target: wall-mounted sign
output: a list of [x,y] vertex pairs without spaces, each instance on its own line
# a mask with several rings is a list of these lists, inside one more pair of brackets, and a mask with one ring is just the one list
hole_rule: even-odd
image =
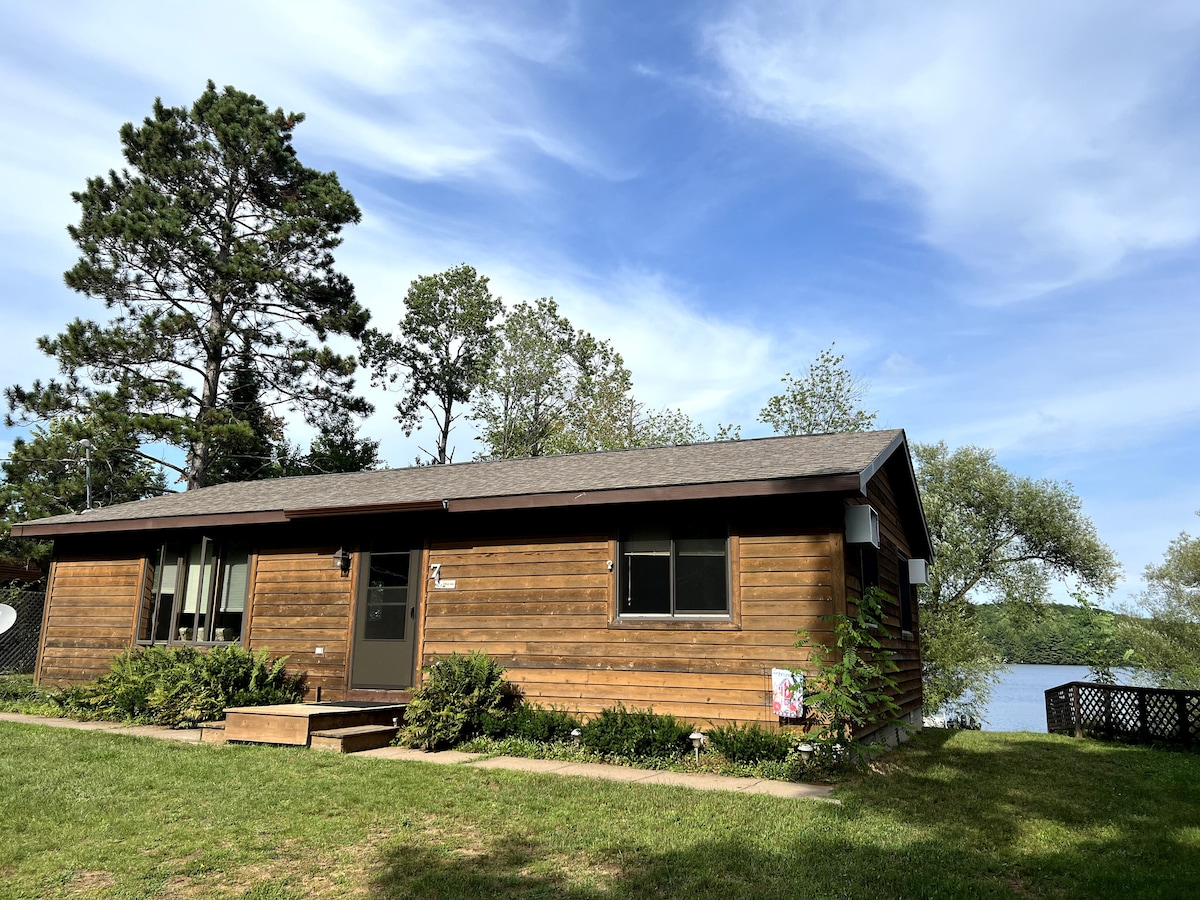
[[439,579],[435,581],[435,589],[454,589],[456,586],[456,580],[452,579],[447,580]]
[[803,686],[802,675],[787,669],[776,669],[771,670],[772,684],[772,711],[774,715],[786,718],[803,718]]

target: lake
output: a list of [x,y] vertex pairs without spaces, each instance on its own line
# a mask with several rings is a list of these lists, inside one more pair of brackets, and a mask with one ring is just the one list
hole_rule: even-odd
[[[1046,724],[1044,690],[1072,681],[1088,681],[1088,668],[1083,666],[1055,665],[1012,665],[1002,674],[1000,682],[995,686],[991,701],[987,707],[983,729],[987,731],[1017,731],[1046,732]],[[1121,683],[1130,683],[1129,673],[1118,670],[1115,674]]]

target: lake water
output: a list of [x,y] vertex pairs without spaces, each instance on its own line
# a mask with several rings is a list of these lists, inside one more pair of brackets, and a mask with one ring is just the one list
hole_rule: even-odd
[[[1088,668],[1083,666],[1049,665],[1012,665],[1001,677],[1001,681],[995,686],[991,701],[987,707],[983,729],[987,731],[1016,731],[1047,732],[1044,690],[1072,681],[1088,681]],[[1129,683],[1128,673],[1119,670],[1115,673],[1120,683]]]

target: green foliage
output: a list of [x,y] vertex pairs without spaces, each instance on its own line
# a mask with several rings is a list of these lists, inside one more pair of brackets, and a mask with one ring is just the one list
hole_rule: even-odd
[[299,702],[304,694],[305,676],[287,674],[284,657],[271,662],[264,650],[254,653],[237,646],[220,646],[203,651],[196,648],[148,647],[131,649],[114,658],[109,673],[93,681],[65,689],[58,699],[66,715],[79,718],[140,722],[180,728],[222,718],[227,707]]
[[980,596],[1030,608],[1046,601],[1052,582],[1067,580],[1084,592],[1101,596],[1112,589],[1119,567],[1110,549],[1100,539],[1069,484],[1018,477],[997,464],[991,450],[969,447],[952,451],[941,444],[913,445],[919,484],[936,557],[928,586],[920,591],[920,628],[924,666],[925,711],[949,712],[979,719],[1001,665],[1000,656],[977,632],[970,601]]
[[[332,252],[339,244],[342,226],[359,221],[360,211],[335,176],[302,166],[292,145],[292,132],[304,116],[270,109],[258,98],[229,87],[219,92],[211,81],[192,107],[165,107],[160,100],[140,127],[127,122],[119,132],[128,168],[91,179],[73,197],[81,210],[80,222],[67,229],[82,255],[64,277],[68,287],[101,301],[114,317],[106,324],[76,319],[59,336],[39,338],[39,349],[55,359],[65,379],[6,390],[12,420],[25,424],[70,413],[101,412],[116,419],[120,433],[179,446],[188,453],[184,473],[189,488],[206,484],[215,449],[252,457],[270,431],[267,411],[283,404],[312,417],[339,407],[365,414],[371,407],[351,394],[354,358],[333,353],[326,341],[330,335],[360,336],[370,315],[355,301],[351,282],[335,270]],[[245,396],[235,397],[232,373],[240,364],[252,378],[264,419],[256,422],[241,416],[261,413]]]
[[526,741],[547,744],[570,740],[574,729],[582,727],[577,717],[569,712],[554,707],[546,708],[537,704],[519,703],[506,715],[485,717],[483,724],[483,733],[492,738],[513,737]]
[[1149,618],[1125,621],[1120,626],[1120,635],[1130,644],[1132,660],[1149,672],[1162,687],[1200,689],[1200,540],[1182,532],[1168,547],[1162,563],[1147,565],[1145,572],[1146,589],[1139,598]]
[[795,738],[783,732],[768,729],[754,723],[740,725],[736,724],[712,727],[705,733],[711,747],[732,762],[750,764],[765,761],[783,762],[796,744]]
[[843,366],[844,354],[835,354],[832,346],[828,349],[822,350],[804,378],[793,378],[789,371],[781,380],[785,386],[784,392],[769,399],[759,415],[759,420],[771,426],[777,434],[793,435],[867,431],[873,427],[877,414],[863,410],[860,405],[869,387],[868,383],[855,377]]
[[995,603],[970,606],[975,631],[1006,664],[1078,665],[1093,667],[1095,677],[1103,681],[1103,671],[1122,666],[1127,646],[1117,636],[1119,616],[1096,607],[1092,598],[1080,594],[1078,606],[1050,603],[1039,605]]
[[294,462],[290,474],[325,474],[355,472],[378,469],[383,465],[378,453],[380,444],[378,440],[360,436],[359,427],[348,410],[335,410],[317,419],[318,431],[310,444],[308,453]]
[[45,570],[50,560],[51,542],[8,537],[12,524],[42,517],[81,511],[86,507],[86,477],[84,439],[91,440],[92,498],[94,506],[107,506],[164,493],[165,485],[161,469],[138,452],[136,437],[120,429],[120,422],[96,413],[83,417],[69,416],[56,419],[43,426],[35,426],[28,438],[15,437],[8,459],[0,464],[4,476],[0,484],[0,558],[19,563],[34,562]]
[[452,462],[453,452],[449,447],[449,432],[474,393],[484,385],[500,347],[500,338],[492,324],[502,311],[501,299],[492,295],[488,286],[490,280],[465,263],[433,276],[420,276],[411,283],[405,298],[406,313],[399,324],[399,336],[394,338],[373,328],[364,334],[363,361],[371,367],[376,384],[391,385],[403,378],[402,395],[396,405],[397,419],[409,436],[428,413],[436,426],[436,452],[428,454],[436,464]]
[[630,373],[608,341],[598,341],[585,331],[577,330],[560,314],[553,298],[539,298],[535,303],[519,302],[509,311],[498,331],[502,343],[494,366],[478,391],[473,408],[473,418],[479,422],[484,458],[530,457],[588,449],[591,418],[598,400],[609,406],[621,403],[631,387]]
[[35,703],[44,699],[47,693],[35,686],[33,675],[23,674],[0,674],[0,703],[9,706],[24,703]]
[[815,674],[804,675],[804,700],[807,717],[814,723],[807,740],[816,746],[823,764],[840,766],[853,764],[864,753],[855,733],[896,720],[901,710],[892,698],[898,687],[891,674],[898,670],[891,653],[877,636],[887,594],[875,586],[867,590],[859,602],[856,615],[841,614],[822,616],[833,625],[834,641],[832,646],[811,643],[809,634],[801,632],[797,646],[810,648]]
[[616,707],[604,709],[582,728],[581,743],[585,748],[606,758],[618,757],[635,761],[646,758],[673,758],[688,752],[691,747],[689,737],[693,727],[671,715],[655,714],[652,710],[627,709],[619,703]]
[[[494,366],[474,397],[472,417],[480,424],[481,458],[509,458],[690,443],[709,439],[702,426],[678,409],[649,410],[633,397],[632,375],[609,341],[603,341],[582,330],[576,330],[551,298],[542,298],[533,303],[519,302],[510,310],[499,330],[501,346]],[[728,426],[721,428],[720,439],[735,439],[737,431]]]
[[504,718],[511,708],[515,698],[507,688],[502,667],[485,653],[473,651],[464,655],[455,653],[427,667],[424,680],[414,693],[405,713],[405,724],[397,738],[402,745],[430,751],[448,748],[483,732],[485,724]]

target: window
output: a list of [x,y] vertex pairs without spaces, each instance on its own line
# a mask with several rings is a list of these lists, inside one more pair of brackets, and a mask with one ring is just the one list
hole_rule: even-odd
[[404,640],[409,610],[408,595],[410,556],[408,552],[393,553],[371,553],[370,558],[363,636],[366,640]]
[[206,538],[195,544],[168,544],[159,551],[150,601],[150,614],[143,617],[138,640],[145,643],[225,643],[241,641],[248,582],[248,550],[237,546],[221,547]]
[[659,528],[632,530],[621,543],[620,602],[619,615],[629,617],[726,617],[730,615],[728,583],[727,539],[724,533]]
[[864,592],[871,587],[876,587],[880,586],[878,550],[874,546],[865,545],[860,548],[861,564],[861,588]]

